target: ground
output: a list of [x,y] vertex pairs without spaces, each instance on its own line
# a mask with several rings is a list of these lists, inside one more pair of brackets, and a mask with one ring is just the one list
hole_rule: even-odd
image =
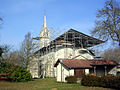
[[74,84],[60,83],[56,82],[56,79],[52,78],[48,78],[44,79],[34,79],[33,81],[25,82],[14,82],[0,81],[0,90],[112,90],[110,89],[105,88],[93,87],[86,87],[79,84]]

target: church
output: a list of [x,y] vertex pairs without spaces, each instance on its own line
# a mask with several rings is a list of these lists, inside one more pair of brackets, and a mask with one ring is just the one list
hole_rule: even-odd
[[50,40],[50,32],[47,28],[46,19],[46,15],[44,15],[44,21],[43,28],[40,33],[40,37],[38,37],[34,38],[40,41],[40,49],[35,52],[31,58],[27,69],[31,71],[30,72],[33,78],[37,78],[52,77],[56,77],[57,75],[57,68],[53,66],[56,64],[56,63],[58,59],[80,59],[91,60],[95,59],[95,54],[90,50],[88,48],[99,44],[104,43],[104,41],[94,38],[78,31],[73,29],[71,29],[59,36],[55,39],[51,41]]

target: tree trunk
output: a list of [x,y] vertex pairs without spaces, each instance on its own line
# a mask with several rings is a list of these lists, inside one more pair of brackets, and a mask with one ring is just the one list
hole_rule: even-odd
[[120,48],[120,35],[118,39],[119,45]]

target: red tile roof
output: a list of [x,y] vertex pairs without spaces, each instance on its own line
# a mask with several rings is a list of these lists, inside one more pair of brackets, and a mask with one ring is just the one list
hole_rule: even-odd
[[76,59],[63,59],[62,62],[63,64],[70,68],[74,68],[72,67],[76,68],[78,67],[85,68],[91,68],[90,63],[88,60],[84,60]]
[[54,66],[57,67],[57,66],[59,62],[66,66],[66,67],[71,68],[92,68],[93,65],[117,65],[117,63],[113,61],[109,60],[92,60],[78,59],[59,59]]
[[80,59],[59,59],[54,66],[56,67],[57,66],[59,62],[65,65],[66,67],[71,68],[79,68],[77,67],[82,68],[91,68],[93,66],[90,66],[90,62],[88,60]]
[[89,60],[91,63],[91,65],[116,65],[118,64],[114,61],[108,60]]

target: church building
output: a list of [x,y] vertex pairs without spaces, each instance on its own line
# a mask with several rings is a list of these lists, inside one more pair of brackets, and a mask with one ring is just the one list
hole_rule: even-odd
[[55,39],[51,41],[50,40],[50,32],[47,28],[46,21],[46,17],[44,14],[44,21],[43,28],[40,33],[40,37],[35,38],[40,41],[40,49],[33,54],[35,55],[32,56],[28,66],[28,70],[30,70],[30,72],[33,78],[48,77],[56,77],[57,75],[57,70],[54,66],[57,60],[61,58],[64,59],[80,59],[93,60],[95,57],[94,53],[90,50],[88,48],[105,42],[87,35],[80,32],[76,30],[72,29],[71,29],[59,36]]

